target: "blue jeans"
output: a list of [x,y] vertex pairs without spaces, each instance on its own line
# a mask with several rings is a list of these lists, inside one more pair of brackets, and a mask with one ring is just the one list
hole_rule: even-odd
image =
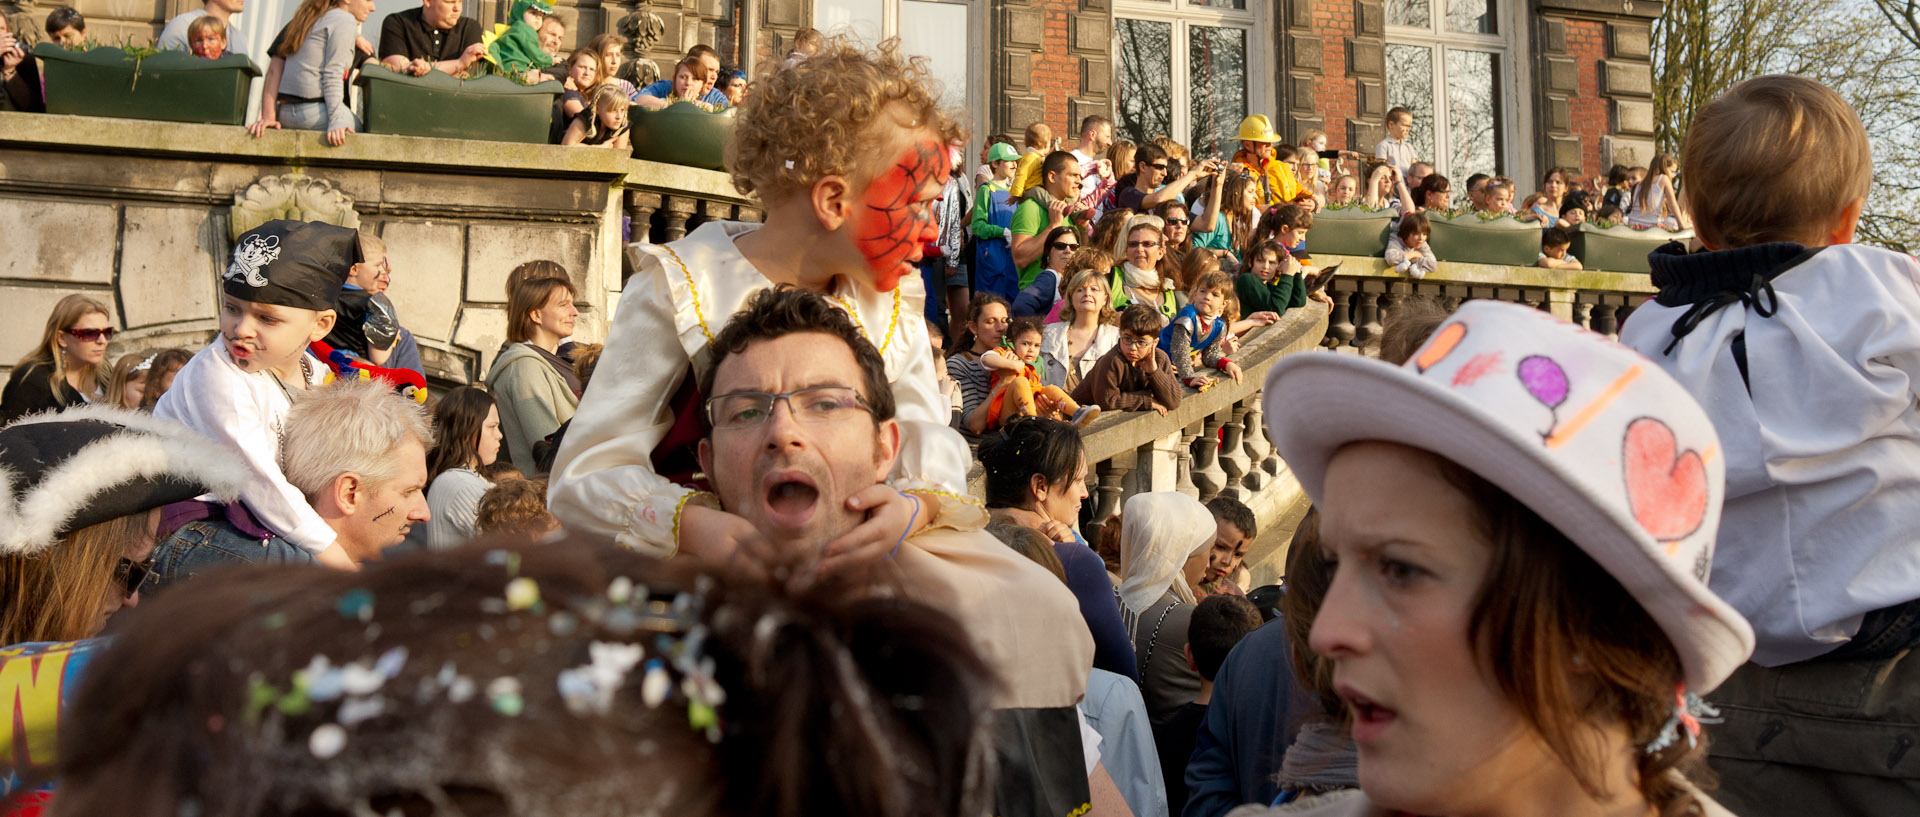
[[175,583],[186,581],[208,572],[249,564],[315,564],[315,557],[277,536],[263,540],[244,534],[222,519],[208,519],[189,523],[158,543],[153,551],[154,571],[145,588],[145,592],[157,592]]

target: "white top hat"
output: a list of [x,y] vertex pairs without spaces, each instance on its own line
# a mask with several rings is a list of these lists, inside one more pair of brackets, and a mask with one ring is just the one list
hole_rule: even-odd
[[1687,690],[1701,695],[1718,685],[1751,655],[1755,639],[1747,621],[1706,587],[1724,492],[1724,462],[1714,427],[1690,394],[1660,368],[1628,349],[1537,310],[1497,301],[1473,301],[1453,314],[1403,367],[1354,356],[1316,353],[1289,357],[1272,368],[1264,384],[1270,438],[1311,498],[1321,502],[1328,463],[1338,449],[1353,441],[1380,440],[1419,448],[1453,461],[1501,488],[1558,529],[1621,583],[1667,634],[1680,656]]

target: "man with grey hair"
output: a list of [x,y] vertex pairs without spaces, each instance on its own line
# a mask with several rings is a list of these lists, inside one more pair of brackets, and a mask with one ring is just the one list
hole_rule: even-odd
[[[434,439],[425,411],[376,380],[346,380],[310,392],[293,406],[285,421],[279,465],[291,485],[298,489],[338,537],[337,541],[356,565],[379,559],[381,551],[401,542],[412,525],[428,522],[425,452]],[[314,564],[313,556],[272,533],[252,517],[245,506],[194,500],[164,508],[147,589],[155,592],[208,571],[248,563]]]

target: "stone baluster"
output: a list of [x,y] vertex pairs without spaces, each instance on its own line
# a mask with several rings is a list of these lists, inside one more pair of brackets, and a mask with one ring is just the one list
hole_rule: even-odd
[[1103,523],[1120,510],[1125,491],[1124,482],[1134,465],[1134,456],[1129,452],[1098,463],[1095,469],[1098,484],[1095,509],[1091,521],[1096,525]]
[[664,220],[661,230],[662,242],[672,242],[684,237],[688,231],[688,221],[695,212],[697,200],[680,196],[666,196],[661,210]]
[[1173,452],[1176,477],[1175,490],[1196,498],[1200,498],[1200,490],[1193,478],[1193,458],[1192,447],[1195,440],[1199,437],[1202,423],[1197,422],[1181,430],[1178,443]]
[[1376,344],[1382,331],[1379,304],[1380,292],[1384,289],[1379,282],[1370,280],[1362,283],[1360,290],[1355,296],[1352,320],[1356,327],[1354,337],[1354,346],[1363,348]]
[[[1203,501],[1209,500],[1220,493],[1228,484],[1227,473],[1220,464],[1221,432],[1225,420],[1231,409],[1224,409],[1203,419],[1199,436],[1192,444],[1193,465],[1191,471],[1191,480],[1198,490],[1197,497]],[[1231,383],[1223,383],[1219,388],[1229,387]]]
[[663,195],[630,189],[626,191],[625,204],[626,214],[630,220],[630,228],[633,241],[652,241],[652,221],[654,215],[662,205]]
[[1583,328],[1591,328],[1591,318],[1594,304],[1576,300],[1571,305],[1571,320],[1574,324]]
[[1616,336],[1616,305],[1604,302],[1593,304],[1591,330],[1597,333],[1610,337]]
[[1233,406],[1224,425],[1218,455],[1219,466],[1225,477],[1225,486],[1220,493],[1243,502],[1250,494],[1250,490],[1242,483],[1250,471],[1251,461],[1248,455],[1245,431],[1246,418],[1249,413],[1248,403],[1258,401],[1257,391],[1253,396],[1242,400]]
[[1246,477],[1243,481],[1250,491],[1258,491],[1272,476],[1277,475],[1280,463],[1276,450],[1267,435],[1263,420],[1264,411],[1261,393],[1256,392],[1246,400],[1247,410],[1245,425],[1246,450],[1251,464]]
[[733,220],[735,205],[719,200],[702,199],[697,200],[696,217],[689,222],[689,230],[709,221],[722,221]]
[[765,215],[763,210],[746,205],[742,205],[737,208],[736,215],[736,220],[747,223],[763,223]]
[[1355,288],[1351,281],[1343,278],[1335,278],[1329,285],[1331,299],[1333,303],[1326,335],[1329,346],[1335,347],[1344,346],[1354,339],[1356,332],[1351,306]]

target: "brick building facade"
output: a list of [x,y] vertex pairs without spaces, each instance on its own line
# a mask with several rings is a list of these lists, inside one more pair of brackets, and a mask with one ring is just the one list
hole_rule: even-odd
[[[1168,134],[1203,153],[1230,154],[1232,129],[1246,113],[1265,113],[1290,140],[1314,128],[1326,131],[1333,146],[1368,150],[1380,137],[1384,111],[1397,104],[1415,109],[1423,154],[1455,177],[1494,169],[1525,181],[1558,164],[1596,175],[1616,161],[1643,165],[1652,154],[1650,31],[1663,6],[1658,0],[558,0],[570,18],[569,46],[604,31],[640,32],[639,54],[666,68],[689,45],[708,42],[751,76],[779,63],[800,27],[848,28],[865,37],[900,36],[908,48],[931,58],[954,104],[964,107],[978,144],[989,133],[1018,134],[1029,122],[1044,121],[1069,140],[1079,119],[1096,112],[1119,120],[1123,138]],[[92,18],[95,35],[109,41],[153,35],[168,16],[198,4],[195,0],[160,0],[150,18],[110,0],[68,0]],[[262,45],[292,8],[293,0],[249,0],[245,23]],[[53,0],[0,0],[0,12],[32,31],[58,3]],[[469,0],[467,13],[486,23],[504,20],[506,0]],[[382,13],[413,5],[416,0],[379,0]]]

